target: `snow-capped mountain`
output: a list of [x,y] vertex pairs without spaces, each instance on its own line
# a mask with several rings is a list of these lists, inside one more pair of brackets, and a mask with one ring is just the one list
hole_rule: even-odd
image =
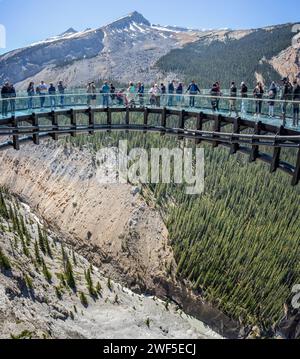
[[[61,34],[16,50],[0,56],[0,84],[7,79],[16,84],[17,89],[24,89],[32,79],[36,84],[42,80],[49,82],[63,81],[70,87],[85,86],[89,80],[112,79],[124,83],[134,80],[148,83],[156,81],[194,76],[201,81],[207,74],[207,66],[201,69],[194,60],[204,55],[201,65],[207,62],[206,54],[211,57],[208,64],[210,68],[214,68],[213,73],[220,69],[219,79],[225,82],[224,72],[229,73],[228,77],[234,77],[236,66],[244,68],[240,76],[250,75],[254,82],[257,77],[264,78],[265,73],[285,75],[285,69],[293,69],[293,76],[299,72],[298,57],[299,50],[289,49],[296,55],[288,59],[288,68],[279,55],[291,45],[292,32],[289,25],[283,26],[275,26],[263,29],[243,30],[234,31],[229,29],[209,30],[196,30],[175,26],[153,25],[138,12],[134,12],[100,28],[80,31],[70,28]],[[232,53],[239,54],[241,50],[245,55],[257,52],[260,56],[254,67],[258,66],[262,57],[269,67],[265,66],[259,74],[248,66],[247,60],[237,64],[232,70],[221,71],[220,63],[213,64],[219,59],[227,59],[227,65],[232,62]],[[256,45],[263,49],[268,47],[269,56],[259,50]],[[275,41],[273,52],[269,50],[269,46],[270,41]],[[216,53],[215,46],[222,47]],[[241,56],[235,55],[237,61]]]
[[187,29],[161,26],[152,26],[150,22],[136,11],[128,15],[102,27],[78,32],[72,28],[57,36],[32,44],[27,47],[12,51],[0,57],[0,83],[7,79],[17,84],[17,88],[24,88],[29,80],[37,82],[43,79],[48,82],[60,79],[72,86],[84,85],[87,81],[101,79],[108,77],[126,82],[137,78],[147,82],[160,76],[153,67],[157,60],[174,48],[180,47],[184,44],[194,41],[201,36],[201,32],[191,31]]

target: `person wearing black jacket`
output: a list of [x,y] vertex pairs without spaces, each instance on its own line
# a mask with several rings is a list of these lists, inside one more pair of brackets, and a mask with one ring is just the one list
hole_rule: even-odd
[[30,82],[28,88],[27,87],[28,101],[28,110],[32,110],[33,108],[33,98],[35,94],[35,91],[34,82]]
[[297,102],[293,102],[293,126],[299,126],[299,112],[300,90],[300,86],[296,79],[295,81],[294,79],[293,85],[292,96],[292,100]]
[[8,105],[9,93],[10,89],[9,86],[10,86],[8,82],[6,82],[2,88],[1,90],[2,106],[2,115],[3,117],[7,117],[8,113]]
[[49,87],[48,92],[50,96],[51,111],[53,111],[56,107],[56,89],[52,82]]
[[235,82],[233,82],[231,83],[230,92],[230,98],[229,102],[230,106],[230,117],[233,111],[234,113],[235,111],[237,117],[239,116],[236,105],[237,89]]
[[246,82],[242,82],[241,85],[241,89],[242,105],[241,111],[243,114],[247,114],[247,102],[246,98],[248,98],[248,88],[245,83]]

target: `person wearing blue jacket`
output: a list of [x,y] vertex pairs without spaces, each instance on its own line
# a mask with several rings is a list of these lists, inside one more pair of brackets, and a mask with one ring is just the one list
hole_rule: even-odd
[[187,93],[189,93],[190,97],[190,107],[195,107],[195,95],[200,94],[201,92],[198,86],[195,82],[194,79],[189,86],[186,92]]

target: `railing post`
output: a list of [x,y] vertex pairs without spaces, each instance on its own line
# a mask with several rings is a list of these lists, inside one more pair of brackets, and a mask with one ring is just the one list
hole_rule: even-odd
[[[281,147],[277,146],[276,145],[276,139],[275,139],[273,155],[270,171],[272,173],[276,172],[279,166],[280,162]],[[279,135],[282,135],[284,127],[282,125],[279,130]]]
[[75,114],[73,107],[70,111],[70,120],[72,129],[71,134],[72,137],[76,137],[77,133],[76,134],[77,123],[76,112]]
[[[35,128],[33,132],[34,132],[33,137],[33,141],[35,145],[39,145],[40,144],[39,137],[39,128]],[[34,112],[31,116],[32,121],[32,125],[35,127],[38,127],[39,125],[39,121],[37,116]]]
[[145,107],[144,110],[144,133],[147,133],[148,122],[149,112],[147,107]]
[[[203,129],[203,122],[204,116],[203,112],[201,112],[197,114],[196,129],[198,131],[202,131]],[[199,138],[198,137],[195,141],[195,143],[196,145],[201,143],[203,141]]]
[[299,183],[300,179],[300,146],[298,150],[297,160],[295,168],[293,177],[292,181],[292,185],[295,186]]
[[88,110],[89,124],[89,135],[94,135],[94,128],[95,124],[94,117],[94,112],[92,108],[90,106]]
[[[129,126],[130,124],[130,114],[129,109],[127,106],[126,111],[125,120],[126,126]],[[126,130],[126,134],[127,133],[130,131]]]
[[[250,162],[255,162],[259,155],[259,145],[253,145],[252,148],[250,156]],[[261,133],[262,122],[260,120],[259,122],[255,124],[254,133],[256,135],[260,135]]]
[[[184,130],[185,126],[185,110],[183,110],[180,112],[179,119],[179,129],[180,129]],[[185,138],[181,135],[179,135],[178,138],[178,140],[182,140]]]
[[[240,122],[241,120],[239,116],[238,118],[234,118],[233,131],[233,133],[238,134],[240,134]],[[232,143],[231,147],[230,152],[231,155],[236,154],[240,147],[241,146],[237,143]]]
[[[13,145],[14,149],[18,151],[19,150],[20,150],[19,136],[20,135],[16,134],[13,135]],[[12,125],[14,129],[14,134],[15,132],[16,131],[17,133],[19,132],[18,127],[18,121],[16,117],[14,116],[12,116],[11,121],[12,121]]]
[[161,136],[164,136],[166,132],[166,128],[167,116],[167,110],[165,106],[162,111],[161,126],[162,128],[163,126],[163,132],[161,132]]
[[[219,115],[215,117],[214,128],[214,132],[221,132],[221,127],[222,117],[223,116]],[[215,148],[219,146],[219,142],[218,141],[214,141],[213,143],[213,147]]]
[[107,124],[109,127],[109,128],[107,132],[109,133],[111,132],[112,124],[112,111],[110,107],[108,107],[107,110]]
[[58,140],[58,132],[56,132],[58,129],[58,123],[57,116],[55,112],[56,111],[52,111],[50,117],[51,115],[52,131],[51,136],[55,142],[56,141]]

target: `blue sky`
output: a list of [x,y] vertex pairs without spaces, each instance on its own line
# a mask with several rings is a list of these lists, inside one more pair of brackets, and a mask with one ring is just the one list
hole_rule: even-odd
[[139,11],[152,23],[164,25],[178,25],[195,28],[222,28],[226,27],[235,29],[244,28],[252,28],[288,22],[300,22],[300,0],[294,0],[200,0],[96,0],[0,0],[0,23],[6,27],[7,37],[7,50],[0,49],[0,53],[2,53],[63,32],[69,27],[73,27],[77,30],[83,30],[88,27],[94,28],[99,27],[124,15],[135,10]]

